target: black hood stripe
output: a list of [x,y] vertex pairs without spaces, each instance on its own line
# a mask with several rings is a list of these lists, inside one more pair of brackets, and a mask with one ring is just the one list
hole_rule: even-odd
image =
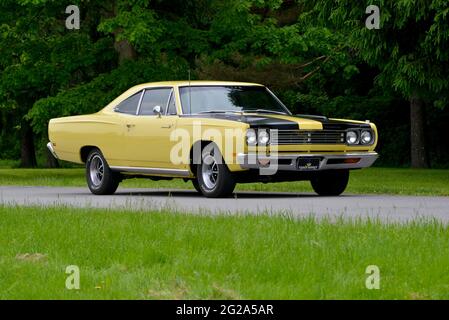
[[298,122],[300,122],[301,118],[313,120],[321,123],[324,130],[346,130],[350,128],[370,128],[369,123],[360,123],[331,119],[321,116],[308,116],[304,115],[296,116],[290,116],[295,119],[296,117],[297,121],[293,121],[285,119],[276,118],[276,116],[252,115],[244,115],[229,113],[211,113],[209,114],[180,115],[181,117],[202,118],[210,118],[242,122],[249,124],[251,128],[283,129],[284,130],[296,130],[300,129]]
[[288,120],[280,119],[272,117],[260,115],[245,115],[226,113],[209,113],[211,114],[182,115],[182,117],[203,118],[210,118],[235,121],[246,123],[252,128],[283,129],[294,130],[298,130],[299,126],[297,122]]

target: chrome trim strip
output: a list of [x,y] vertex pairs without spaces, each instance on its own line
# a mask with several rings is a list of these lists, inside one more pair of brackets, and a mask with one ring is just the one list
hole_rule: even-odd
[[283,107],[287,114],[285,115],[289,115],[292,116],[292,113],[290,111],[278,97],[267,87],[264,86],[264,87],[271,96]]
[[[372,165],[377,159],[379,155],[375,152],[354,152],[350,153],[345,153],[329,154],[317,153],[285,154],[269,155],[245,154],[241,153],[237,155],[237,161],[242,168],[251,169],[257,169],[262,167],[255,160],[292,159],[292,164],[278,164],[278,170],[298,171],[295,160],[301,157],[307,158],[310,157],[317,157],[322,158],[319,168],[315,171],[321,170],[340,169],[358,169],[368,167]],[[347,158],[360,158],[360,162],[354,163],[328,164],[328,160],[333,159],[345,159]],[[250,158],[252,163],[248,163]]]
[[143,89],[140,97],[139,100],[136,112],[136,115],[139,115],[141,107],[141,105],[146,89]]
[[171,98],[173,94],[173,88],[172,88],[169,95],[166,105],[166,107],[164,115],[167,116],[168,109]]
[[58,159],[58,156],[57,156],[53,147],[53,144],[50,142],[48,142],[47,145],[47,147],[53,156],[54,157],[57,159]]
[[183,177],[188,177],[191,175],[190,174],[189,170],[181,169],[156,168],[135,167],[115,166],[111,166],[110,169],[114,171],[133,173],[161,175],[169,175]]

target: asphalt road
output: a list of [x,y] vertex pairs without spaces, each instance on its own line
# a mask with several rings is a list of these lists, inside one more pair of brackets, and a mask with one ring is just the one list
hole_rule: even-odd
[[327,217],[335,218],[340,217],[352,218],[357,217],[379,218],[387,222],[401,222],[423,218],[435,218],[445,223],[449,222],[449,197],[400,196],[378,195],[352,195],[348,194],[338,197],[320,197],[310,194],[246,192],[240,192],[235,194],[234,198],[222,199],[206,199],[194,191],[174,190],[132,189],[119,189],[114,196],[93,196],[87,188],[33,187],[17,187],[1,186],[0,191],[0,203],[8,205],[22,205],[27,206],[38,205],[45,206],[64,205],[87,208],[104,208],[140,210],[159,209],[168,208],[185,212],[214,214],[218,213],[237,214],[285,214],[296,217],[301,217],[313,215],[318,218]]

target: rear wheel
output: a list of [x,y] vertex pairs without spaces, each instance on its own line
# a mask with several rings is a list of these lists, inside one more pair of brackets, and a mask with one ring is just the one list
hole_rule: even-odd
[[337,196],[343,193],[347,186],[349,179],[349,170],[330,170],[320,172],[311,180],[311,184],[314,190],[318,195],[323,196]]
[[[234,177],[225,164],[221,154],[215,144],[212,143],[206,146],[205,146],[202,152],[202,159],[201,164],[198,164],[196,172],[197,178],[197,185],[200,191],[204,196],[213,198],[226,197],[232,194],[236,184]],[[194,184],[196,189],[195,182]]]
[[114,193],[117,189],[120,182],[119,175],[111,170],[108,165],[101,152],[97,149],[93,149],[89,154],[87,158],[86,165],[86,178],[88,186],[90,190],[93,194],[100,195],[109,195]]

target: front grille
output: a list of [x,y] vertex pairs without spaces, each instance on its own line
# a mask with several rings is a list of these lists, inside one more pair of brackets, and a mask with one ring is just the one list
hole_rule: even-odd
[[345,144],[345,131],[339,130],[318,130],[314,131],[294,130],[277,130],[277,138],[276,133],[271,130],[271,143],[279,145],[302,144]]

